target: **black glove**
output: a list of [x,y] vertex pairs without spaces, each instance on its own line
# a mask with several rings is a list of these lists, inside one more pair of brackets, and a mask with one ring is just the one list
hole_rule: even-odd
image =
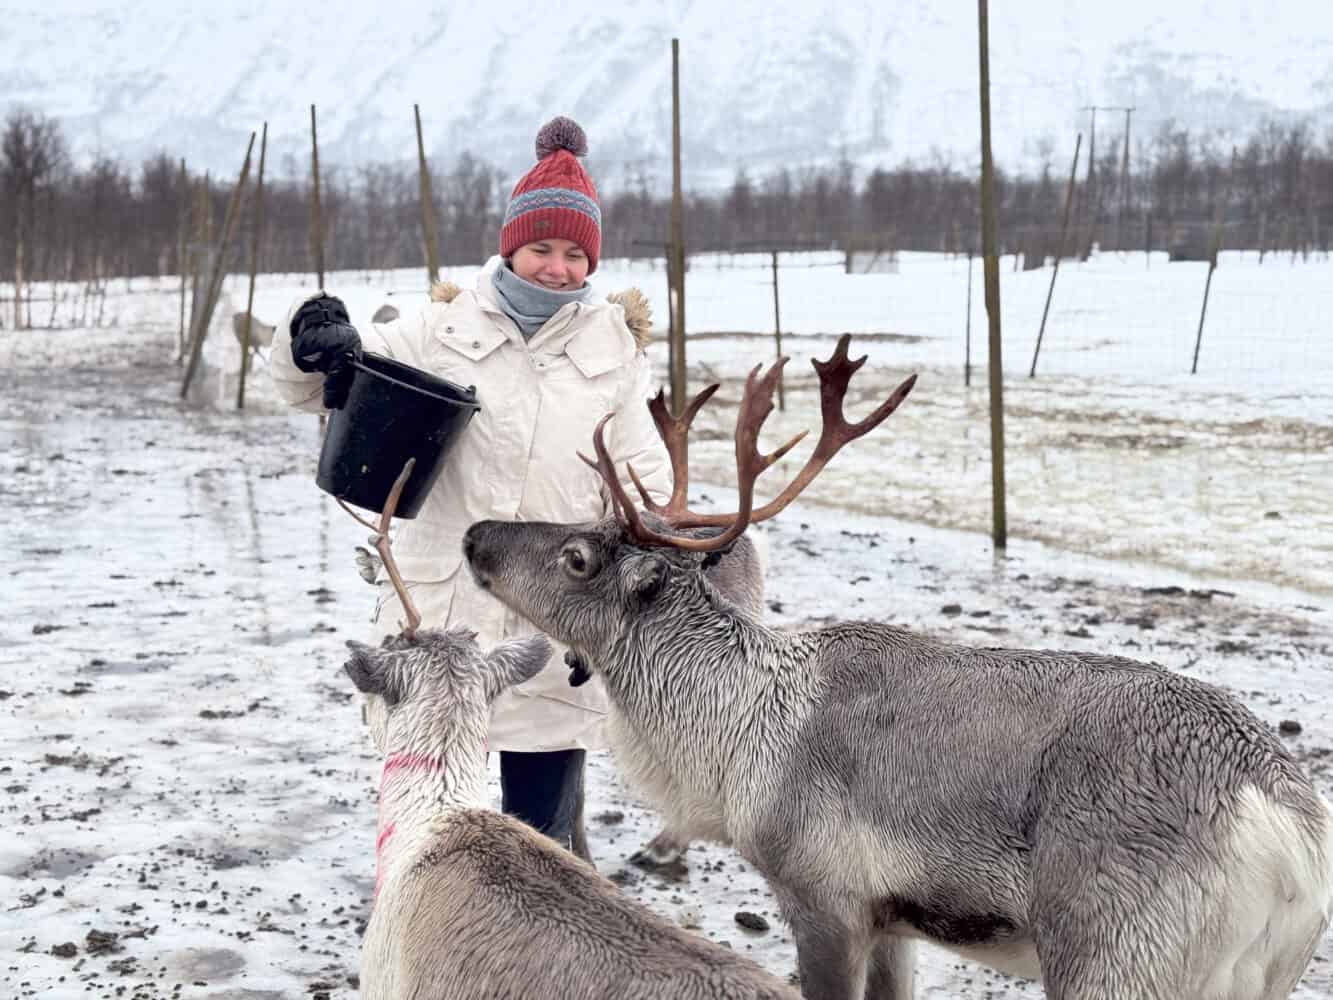
[[567,650],[564,656],[565,665],[571,668],[568,681],[570,687],[578,687],[590,680],[592,676],[578,655],[571,650]]
[[290,325],[292,358],[297,367],[303,372],[322,372],[326,375],[323,387],[323,405],[328,409],[339,409],[345,404],[355,372],[353,365],[362,358],[361,340],[355,328],[350,324],[349,315],[343,302],[335,296],[321,295],[306,302],[299,308]]

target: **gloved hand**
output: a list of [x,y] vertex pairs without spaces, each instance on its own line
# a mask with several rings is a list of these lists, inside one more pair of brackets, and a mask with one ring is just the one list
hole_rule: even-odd
[[353,364],[362,357],[361,338],[352,325],[344,303],[335,296],[321,295],[304,303],[297,312],[290,325],[292,357],[297,367],[303,372],[322,372],[326,375],[323,387],[323,405],[328,409],[339,409],[345,404],[355,372]]
[[565,665],[571,668],[567,683],[572,687],[580,687],[593,677],[577,653],[571,650],[567,650],[564,655]]

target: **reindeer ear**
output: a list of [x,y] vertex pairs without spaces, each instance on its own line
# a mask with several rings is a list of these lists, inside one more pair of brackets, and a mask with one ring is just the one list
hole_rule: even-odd
[[508,688],[531,679],[543,668],[552,655],[553,649],[551,642],[543,635],[536,634],[522,638],[505,641],[494,647],[486,657],[484,671],[487,695],[492,699]]
[[629,599],[641,609],[652,603],[665,585],[669,571],[669,561],[662,556],[654,553],[648,553],[626,560],[623,571],[623,577]]
[[357,689],[363,693],[385,695],[385,678],[381,668],[385,658],[370,647],[350,639],[346,644],[352,655],[344,664],[343,668]]

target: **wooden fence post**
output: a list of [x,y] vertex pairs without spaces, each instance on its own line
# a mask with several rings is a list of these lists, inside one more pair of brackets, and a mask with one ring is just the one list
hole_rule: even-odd
[[258,168],[254,203],[253,228],[251,242],[249,284],[241,344],[241,362],[236,406],[238,410],[244,407],[246,381],[250,351],[252,328],[252,314],[263,219],[263,186],[266,155],[267,123],[263,122],[261,141],[261,151]]
[[321,292],[324,288],[324,247],[321,201],[321,188],[317,137],[316,106],[312,103],[310,109],[312,149],[313,205],[313,216],[312,235],[314,256],[318,287]]
[[967,252],[966,318],[965,327],[965,352],[964,383],[965,387],[970,387],[970,376],[971,372],[970,353],[971,316],[972,304],[973,266],[973,253],[970,245]]
[[[1229,186],[1221,193],[1216,206],[1209,251],[1209,261],[1191,368],[1191,373],[1196,375],[1201,345],[1201,341],[1213,274],[1217,266],[1217,260],[1221,244],[1224,213],[1230,193]],[[1237,152],[1233,146],[1231,176],[1234,176],[1237,157]],[[1295,252],[1293,247],[1293,260]]]
[[680,414],[686,403],[685,263],[681,166],[680,92],[679,83],[679,39],[673,38],[671,43],[672,57],[672,113],[673,129],[672,144],[673,178],[671,217],[671,243],[673,259],[674,285],[669,294],[673,300],[673,322],[670,334],[671,350],[670,391],[673,411]]
[[425,254],[428,273],[428,289],[438,280],[439,265],[435,225],[432,187],[425,155],[419,104],[414,104],[414,111],[419,163],[419,184]]
[[196,311],[192,331],[190,356],[180,393],[181,398],[185,398],[201,357],[202,346],[225,272],[224,261],[240,205],[243,201],[245,185],[248,177],[255,134],[251,132],[239,178],[229,200],[224,218],[223,233],[214,261],[204,306]]
[[178,220],[177,262],[180,279],[178,349],[178,361],[184,358],[186,339],[185,316],[186,292],[186,250],[190,205],[188,173],[185,158],[179,160],[178,187],[180,194],[180,208]]
[[[771,252],[771,260],[774,304],[775,336],[775,358],[780,358],[782,354],[781,324],[780,320],[778,262],[779,251],[774,248]],[[779,411],[785,411],[785,395],[783,375],[780,370],[777,387],[778,405]]]
[[1053,267],[1051,279],[1044,307],[1030,370],[1030,378],[1034,376],[1045,327],[1061,260],[1065,252],[1065,242],[1074,190],[1082,136],[1080,131],[1076,140],[1076,147],[1067,188],[1059,241]]
[[979,28],[981,145],[982,161],[981,190],[985,301],[989,323],[989,350],[988,365],[990,400],[992,466],[992,539],[996,549],[1007,548],[1007,527],[1005,503],[1004,429],[1003,414],[1003,376],[1001,352],[1001,331],[999,265],[997,254],[996,220],[990,123],[988,29],[988,0],[978,0]]

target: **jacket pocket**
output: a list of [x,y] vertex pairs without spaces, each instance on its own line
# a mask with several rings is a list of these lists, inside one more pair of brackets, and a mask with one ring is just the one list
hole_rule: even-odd
[[444,357],[456,356],[472,363],[479,363],[506,342],[506,336],[490,322],[463,324],[446,323],[435,330],[436,340],[446,351]]
[[628,363],[633,357],[633,351],[626,338],[620,336],[614,328],[603,324],[598,324],[589,327],[569,339],[565,346],[564,353],[583,377],[590,380],[600,378]]

